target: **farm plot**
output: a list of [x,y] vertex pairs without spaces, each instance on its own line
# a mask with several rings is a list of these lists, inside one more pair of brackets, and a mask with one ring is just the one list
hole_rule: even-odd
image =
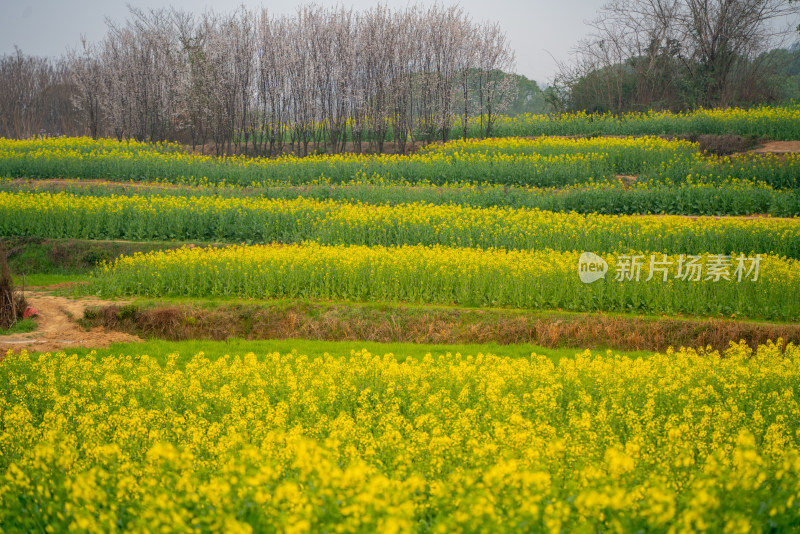
[[2,418],[0,469],[0,525],[12,531],[54,530],[115,531],[166,530],[316,532],[330,529],[351,532],[593,531],[611,528],[623,531],[743,531],[765,528],[786,532],[797,524],[800,470],[798,387],[799,349],[770,344],[755,351],[736,345],[723,354],[685,349],[640,359],[587,352],[555,362],[545,357],[512,358],[488,354],[445,354],[406,359],[359,350],[342,357],[309,357],[296,353],[246,354],[210,359],[203,354],[76,356],[49,353],[35,358],[24,353],[7,357],[0,367],[0,411]]
[[[500,346],[422,354],[397,344],[378,354],[353,343],[344,354],[290,349],[324,341],[253,341],[275,346],[239,350],[251,341],[150,341],[142,345],[38,354],[9,351],[0,362],[0,530],[311,532],[790,531],[800,520],[799,348],[778,338],[762,344],[764,331],[793,333],[800,318],[800,156],[759,154],[707,155],[694,143],[651,135],[695,131],[796,139],[796,107],[611,117],[579,115],[499,121],[497,131],[526,137],[543,133],[647,135],[651,137],[517,138],[459,141],[429,146],[410,156],[326,155],[269,159],[193,155],[176,145],[80,139],[0,141],[0,237],[18,243],[72,243],[99,262],[72,293],[133,300],[133,304],[95,310],[85,316],[123,323],[139,313],[166,332],[175,320],[188,333],[199,321],[179,310],[194,309],[235,322],[229,332],[271,331],[248,324],[268,302],[290,330],[315,319],[326,306],[337,306],[339,321],[358,321],[360,312],[394,323],[402,310],[419,326],[427,310],[468,314],[471,322],[489,311],[496,324],[456,332],[465,343],[488,333]],[[703,330],[754,333],[748,341],[715,335],[716,347],[688,347],[628,355],[590,343],[590,350],[568,350],[570,339],[547,341],[560,355],[506,345],[500,324],[510,312],[527,328],[529,315],[546,312],[555,333],[561,316],[574,317],[585,333],[643,315],[643,332],[681,331],[689,339],[708,339]],[[130,255],[107,257],[102,240],[124,240]]]

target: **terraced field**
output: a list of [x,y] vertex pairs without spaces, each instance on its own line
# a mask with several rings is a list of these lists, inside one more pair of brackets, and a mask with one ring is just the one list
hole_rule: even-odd
[[[84,531],[379,532],[791,532],[800,522],[800,351],[800,155],[751,152],[721,156],[704,153],[698,144],[656,134],[739,132],[764,138],[795,140],[793,108],[592,118],[591,128],[616,137],[565,137],[589,133],[585,115],[500,121],[497,132],[523,136],[430,145],[409,156],[321,155],[304,158],[210,158],[167,145],[74,138],[0,142],[0,235],[14,280],[41,314],[32,331],[1,335],[0,422],[0,531]],[[62,339],[43,325],[56,314],[70,325]]]

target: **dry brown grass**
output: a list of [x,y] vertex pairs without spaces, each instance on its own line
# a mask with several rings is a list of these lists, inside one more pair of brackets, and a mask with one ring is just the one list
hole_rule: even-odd
[[720,155],[730,155],[736,153],[741,153],[749,151],[758,145],[760,141],[755,138],[729,134],[725,135],[697,134],[683,134],[676,137],[680,139],[698,143],[700,150],[707,154]]
[[15,290],[7,263],[5,249],[0,245],[0,329],[7,330],[16,324],[18,320],[22,319],[23,315],[27,306],[23,294]]
[[85,326],[100,326],[141,336],[173,340],[203,339],[220,340],[231,338],[258,339],[278,339],[299,338],[320,340],[430,343],[434,344],[513,343],[530,343],[548,347],[596,348],[607,347],[624,350],[662,351],[670,346],[707,347],[723,350],[732,342],[743,340],[754,347],[770,339],[782,338],[786,342],[800,343],[800,325],[778,325],[717,319],[705,320],[690,320],[667,318],[637,318],[590,314],[533,314],[524,312],[497,310],[449,309],[297,304],[289,306],[263,306],[236,304],[209,309],[187,306],[140,308],[112,306],[87,312],[84,322]]

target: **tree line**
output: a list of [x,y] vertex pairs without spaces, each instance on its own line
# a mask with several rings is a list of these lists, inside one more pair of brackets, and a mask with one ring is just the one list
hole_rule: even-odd
[[[554,103],[562,109],[620,113],[656,109],[680,110],[708,107],[744,106],[779,101],[787,94],[784,71],[794,58],[768,51],[781,46],[790,38],[796,39],[798,29],[796,17],[800,12],[800,3],[784,0],[609,0],[591,23],[592,33],[575,47],[573,57],[560,65],[554,86]],[[790,96],[800,96],[800,88],[795,87]]]
[[411,143],[471,136],[490,137],[499,114],[553,111],[623,112],[662,109],[676,111],[705,107],[745,106],[800,98],[799,49],[778,49],[789,36],[797,37],[796,21],[786,17],[800,14],[800,2],[788,0],[608,0],[591,24],[592,34],[578,43],[570,60],[560,63],[554,83],[542,92],[534,82],[511,74],[515,60],[506,35],[496,23],[474,21],[458,6],[409,7],[397,10],[379,6],[364,11],[308,5],[289,15],[274,15],[263,9],[199,14],[173,9],[140,10],[132,8],[123,24],[107,21],[106,37],[97,42],[82,41],[79,47],[58,58],[32,58],[19,51],[0,57],[0,137],[25,138],[38,135],[81,135],[155,141],[175,141],[225,154],[264,154],[360,151],[383,152],[389,142],[397,152],[405,153]]
[[347,149],[381,152],[388,141],[401,153],[414,141],[448,140],[457,130],[467,137],[467,117],[478,117],[480,136],[490,136],[494,122],[514,98],[515,80],[505,73],[513,69],[514,57],[506,35],[496,23],[474,21],[458,6],[409,7],[398,11],[379,6],[363,11],[307,5],[291,15],[273,15],[265,9],[196,14],[171,8],[148,10],[129,8],[129,18],[122,24],[107,21],[107,34],[99,43],[83,40],[80,47],[57,59],[29,58],[20,52],[0,58],[0,136],[20,138],[58,134],[156,141],[177,141],[194,146],[211,144],[218,154],[244,153],[274,155],[288,151],[304,155],[312,151],[341,152]]

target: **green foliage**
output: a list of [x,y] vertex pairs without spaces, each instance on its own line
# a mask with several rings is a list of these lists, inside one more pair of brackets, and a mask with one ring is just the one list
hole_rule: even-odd
[[[583,311],[604,311],[746,317],[788,321],[800,319],[800,299],[786,299],[800,283],[799,261],[774,255],[731,253],[728,257],[696,251],[694,261],[701,266],[696,279],[687,276],[684,256],[630,250],[602,255],[610,270],[603,279],[585,284],[578,277],[580,252],[531,251],[432,246],[324,246],[312,242],[299,245],[237,246],[210,249],[190,248],[121,258],[99,270],[84,291],[104,296],[159,296],[266,298],[300,298],[441,304]],[[635,255],[639,274],[626,278],[625,255]],[[714,275],[711,265],[727,263],[725,278]],[[651,277],[653,261],[664,262],[665,270]]]
[[[614,251],[619,247],[675,253],[694,253],[699,250],[724,253],[758,251],[800,258],[800,219],[762,219],[750,221],[735,219],[692,219],[674,216],[612,216],[592,214],[557,213],[525,208],[512,209],[501,207],[480,208],[422,203],[381,206],[304,199],[288,200],[163,197],[101,197],[40,194],[0,194],[0,234],[56,238],[195,241],[241,243],[298,243],[310,240],[325,244],[392,245],[418,244],[530,250],[538,249]],[[691,190],[683,201],[692,202]],[[694,197],[694,202],[703,203],[703,197]]]
[[535,81],[528,78],[522,75],[513,74],[512,76],[516,84],[517,90],[514,98],[504,113],[508,116],[515,116],[529,114],[545,114],[553,111],[552,105],[548,102],[545,94]]
[[101,531],[298,532],[529,532],[668,532],[677,525],[690,532],[698,524],[713,532],[792,531],[796,521],[796,483],[800,475],[798,443],[800,412],[792,397],[798,384],[799,349],[770,343],[753,351],[738,344],[721,353],[683,349],[641,358],[586,352],[556,361],[539,354],[500,356],[484,350],[414,354],[356,350],[333,354],[285,349],[286,344],[223,347],[208,343],[135,347],[113,353],[12,355],[0,367],[0,405],[4,410],[0,472],[0,523],[8,531]]
[[31,318],[18,320],[14,325],[7,329],[0,329],[0,335],[8,335],[31,332],[35,330],[37,326],[36,321]]
[[775,217],[791,217],[800,215],[800,189],[778,190],[764,184],[756,185],[745,182],[693,183],[668,184],[657,179],[653,181],[637,181],[630,183],[619,181],[554,188],[517,187],[492,184],[452,184],[439,186],[419,183],[398,184],[360,183],[339,184],[275,185],[259,187],[228,187],[139,185],[134,187],[124,184],[107,183],[99,185],[89,182],[65,183],[35,182],[23,184],[0,183],[0,191],[61,193],[99,197],[116,196],[157,196],[284,199],[289,200],[301,198],[365,204],[394,205],[421,202],[436,205],[450,204],[480,208],[496,207],[540,209],[546,211],[609,214],[734,215],[768,214]]
[[[427,183],[440,185],[464,182],[549,187],[607,181],[621,174],[635,174],[649,179],[681,184],[690,177],[714,184],[735,180],[764,183],[775,188],[797,188],[800,183],[800,155],[793,154],[782,157],[767,155],[740,155],[704,158],[696,144],[657,137],[585,138],[570,139],[539,137],[534,139],[493,139],[432,145],[411,156],[366,156],[344,155],[270,159],[237,157],[217,158],[165,152],[159,146],[149,151],[138,145],[130,152],[126,145],[80,139],[8,142],[6,151],[0,150],[0,176],[11,177],[98,179],[120,182],[161,182],[197,185],[228,185],[253,186],[357,183]],[[622,124],[613,116],[574,116],[565,117],[565,123],[579,130],[590,124],[600,128]],[[529,117],[511,121],[497,127],[526,127],[526,121],[548,128],[558,119]],[[755,123],[768,120],[745,114],[743,120]],[[783,110],[794,115],[800,125],[800,110]],[[638,116],[629,119],[632,125],[645,119]]]

